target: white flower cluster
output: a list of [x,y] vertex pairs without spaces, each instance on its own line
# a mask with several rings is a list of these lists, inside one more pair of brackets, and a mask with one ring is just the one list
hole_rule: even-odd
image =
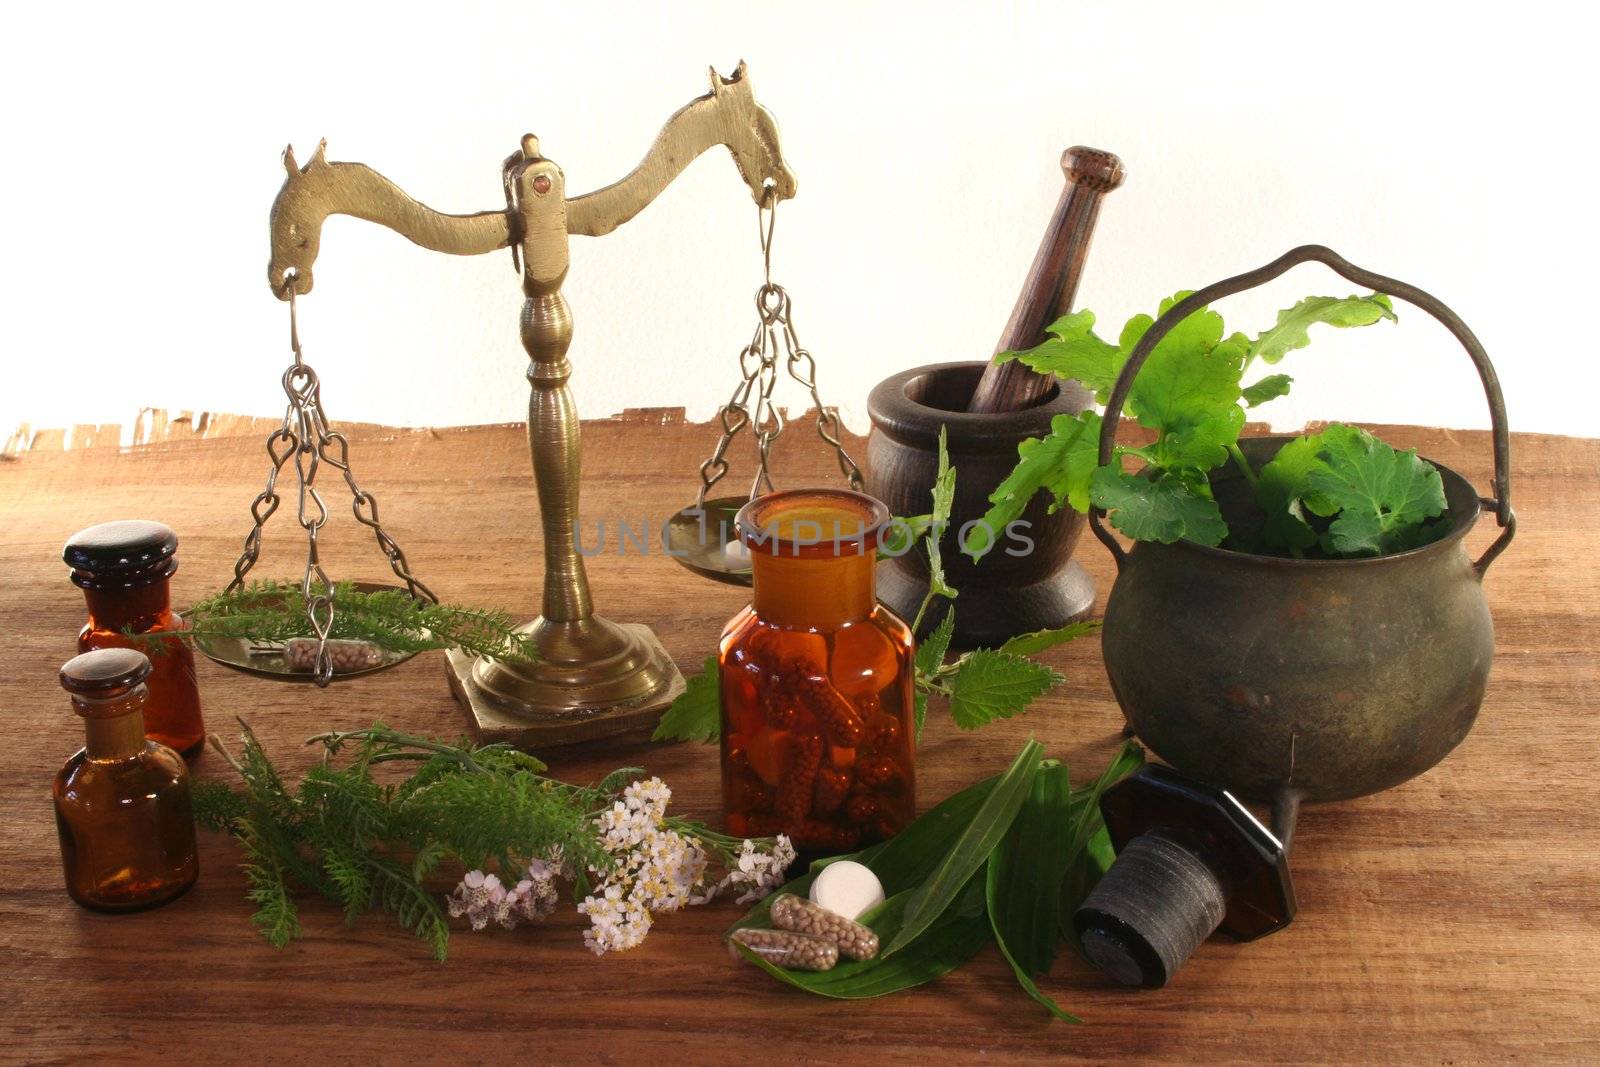
[[640,943],[651,927],[653,912],[672,912],[692,902],[704,879],[708,857],[699,842],[665,826],[666,810],[672,792],[658,777],[630,784],[621,798],[595,820],[603,846],[616,860],[610,871],[591,871],[606,878],[577,908],[592,924],[584,934],[585,945],[597,955],[628,949]]
[[526,877],[510,888],[506,887],[496,874],[475,870],[468,872],[446,900],[451,917],[467,917],[473,930],[482,930],[492,921],[511,930],[521,921],[533,922],[544,918],[553,912],[557,903],[556,878],[563,872],[560,863],[551,864],[535,859],[529,866]]
[[736,903],[749,903],[763,898],[784,883],[786,870],[797,856],[789,837],[778,834],[773,851],[769,854],[760,850],[747,838],[743,843],[742,850],[730,865],[728,872],[705,896],[708,901],[726,888],[744,890],[736,899]]
[[[796,856],[790,839],[780,835],[769,854],[747,839],[736,853],[730,840],[691,825],[687,832],[672,828],[665,813],[672,793],[658,777],[632,783],[615,803],[592,820],[603,848],[615,861],[606,868],[589,869],[601,881],[576,908],[591,921],[584,933],[585,946],[597,955],[636,947],[651,929],[654,914],[710,901],[726,889],[740,890],[740,904],[760,899],[783,883],[785,872]],[[575,872],[558,852],[547,860],[534,860],[521,880],[509,889],[496,874],[472,870],[446,899],[451,917],[467,917],[473,930],[482,930],[492,922],[508,928],[549,916],[557,904],[556,880],[574,878]],[[708,882],[708,847],[729,868],[720,882]]]

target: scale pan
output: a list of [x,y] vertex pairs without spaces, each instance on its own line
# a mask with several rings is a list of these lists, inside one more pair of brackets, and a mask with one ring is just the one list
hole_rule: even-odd
[[746,496],[713,498],[698,506],[690,506],[673,515],[666,527],[667,550],[678,563],[700,576],[730,584],[748,586],[752,585],[752,571],[748,552],[737,537],[733,518],[750,499]]
[[[251,641],[241,638],[218,637],[206,638],[196,637],[195,646],[211,660],[243,672],[282,681],[314,682],[314,672],[290,669],[279,652],[265,651],[251,653]],[[383,660],[379,665],[350,671],[335,672],[333,682],[383,671],[415,656],[417,652],[395,652],[381,650]],[[394,588],[403,591],[405,587],[369,582],[353,582],[354,589],[365,594]]]

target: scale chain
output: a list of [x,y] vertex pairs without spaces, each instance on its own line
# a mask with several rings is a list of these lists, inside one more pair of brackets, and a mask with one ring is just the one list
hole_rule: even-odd
[[404,582],[410,596],[436,604],[437,596],[411,574],[402,549],[380,524],[376,499],[360,487],[349,464],[347,437],[330,429],[320,398],[320,380],[314,370],[304,362],[298,334],[293,284],[288,285],[294,363],[283,373],[282,384],[289,401],[283,423],[267,439],[266,447],[272,462],[264,489],[251,504],[253,522],[226,593],[243,588],[245,579],[259,558],[264,526],[282,502],[275,485],[282,469],[293,457],[298,483],[298,521],[307,534],[307,560],[300,587],[310,625],[317,640],[314,679],[319,686],[327,686],[333,675],[332,657],[328,645],[334,617],[333,584],[320,563],[318,534],[330,515],[315,482],[323,461],[340,470],[352,495],[352,509],[356,520],[374,531],[375,537],[397,578]]
[[[740,352],[741,380],[729,401],[718,411],[723,431],[710,456],[700,465],[701,485],[697,505],[703,507],[709,491],[730,469],[725,455],[733,437],[747,425],[752,425],[756,438],[758,466],[749,497],[753,498],[775,488],[769,471],[772,446],[787,424],[783,414],[772,402],[778,350],[783,348],[787,373],[808,391],[816,413],[817,435],[834,451],[841,472],[855,491],[863,491],[864,480],[859,467],[842,443],[842,427],[836,410],[824,405],[817,385],[815,359],[800,343],[792,321],[792,301],[785,289],[771,280],[771,250],[777,199],[769,194],[757,208],[765,280],[755,296],[759,320],[753,340]],[[753,389],[758,393],[753,414],[748,400]]]
[[758,292],[757,303],[761,316],[761,324],[758,330],[760,341],[761,369],[754,421],[758,455],[757,472],[750,491],[750,498],[775,490],[770,473],[770,453],[773,444],[785,429],[786,421],[782,412],[771,400],[776,381],[776,322],[787,299],[782,290],[769,282]]
[[750,421],[748,398],[761,367],[759,359],[752,366],[748,362],[750,356],[754,355],[754,344],[741,350],[740,359],[742,378],[729,400],[719,411],[722,432],[712,454],[700,465],[701,485],[696,507],[703,508],[709,491],[730,470],[725,455],[731,441]]

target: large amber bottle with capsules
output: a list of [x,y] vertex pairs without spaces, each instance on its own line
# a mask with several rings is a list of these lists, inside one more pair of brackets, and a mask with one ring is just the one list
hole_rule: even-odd
[[878,540],[891,516],[884,504],[860,493],[821,489],[774,492],[751,501],[737,516],[738,532],[753,561],[753,602],[726,625],[719,646],[723,793],[726,829],[735,836],[786,834],[804,851],[842,851],[894,835],[914,818],[913,640],[908,626],[875,599],[874,569]]

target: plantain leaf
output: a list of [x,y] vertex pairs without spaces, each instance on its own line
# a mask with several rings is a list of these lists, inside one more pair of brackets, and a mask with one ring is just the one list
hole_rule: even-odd
[[931,926],[959,896],[1007,831],[1030,790],[1039,765],[1042,748],[1037,741],[1030,738],[1010,768],[999,777],[964,831],[926,879],[914,889],[907,901],[904,922],[882,950],[883,957],[892,957],[907,947]]
[[[770,927],[770,905],[782,892],[805,896],[822,868],[841,859],[852,859],[869,867],[879,878],[889,899],[860,918],[886,945],[903,927],[906,907],[918,886],[927,880],[968,828],[998,782],[995,776],[952,795],[891,839],[852,854],[816,861],[809,870],[754,906],[730,931],[748,927]],[[925,983],[969,960],[990,937],[980,878],[974,877],[930,927],[902,952],[889,959],[882,952],[874,961],[843,961],[829,972],[798,972],[775,967],[734,943],[735,951],[775,977],[791,985],[819,995],[844,999],[875,997]]]
[[[729,942],[740,955],[783,982],[814,994],[839,999],[866,999],[921,985],[950,971],[975,955],[989,939],[990,927],[984,913],[982,887],[974,876],[945,910],[908,948],[891,958],[885,952],[868,961],[843,961],[827,972],[795,971],[777,967],[736,942]],[[885,942],[903,927],[906,909],[911,901],[912,891],[898,893],[860,919]],[[808,884],[814,874],[801,879]]]
[[1068,862],[1076,860],[1098,830],[1104,827],[1099,808],[1100,798],[1110,787],[1141,768],[1145,761],[1143,747],[1130,739],[1124,743],[1099,777],[1088,786],[1073,793],[1072,833],[1067,844]]
[[[833,859],[852,859],[872,869],[883,885],[886,895],[892,895],[921,885],[969,827],[999,781],[999,776],[994,776],[956,793],[914,821],[894,837],[850,855]],[[813,873],[834,860],[830,859],[813,863]]]
[[1061,930],[1064,936],[1081,949],[1072,920],[1073,914],[1116,857],[1100,809],[1100,798],[1107,789],[1144,765],[1144,751],[1138,743],[1130,741],[1124,743],[1100,776],[1090,785],[1073,791],[1070,802],[1070,821],[1072,829],[1066,849],[1068,860],[1067,874],[1062,884]]
[[1056,1017],[1072,1023],[1079,1020],[1038,989],[1031,976],[1048,972],[1054,960],[1059,933],[1062,885],[1070,864],[1067,846],[1073,829],[1070,821],[1071,793],[1067,767],[1049,760],[1035,776],[1030,794],[1005,837],[992,853],[986,866],[986,903],[994,938],[1024,991]]

